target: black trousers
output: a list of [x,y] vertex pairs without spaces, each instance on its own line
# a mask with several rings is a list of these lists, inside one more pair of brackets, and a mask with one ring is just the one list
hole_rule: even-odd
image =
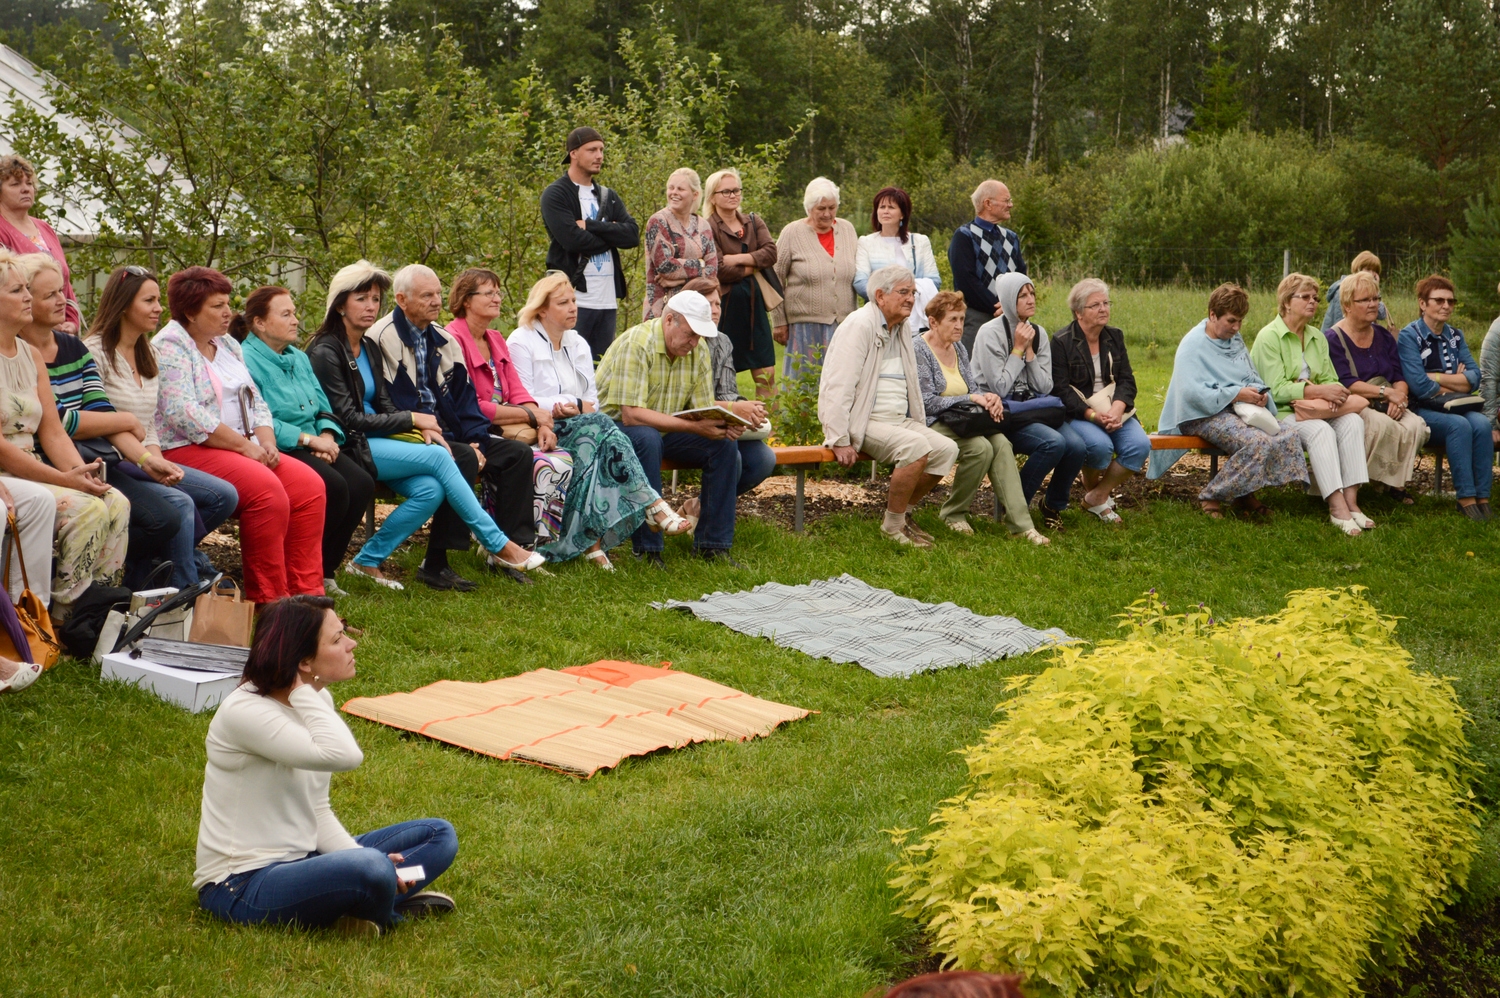
[[182,526],[181,513],[154,491],[122,471],[109,475],[109,484],[130,501],[128,542],[123,584],[134,589],[140,588],[149,572],[162,561],[170,558],[170,546]]
[[590,347],[594,362],[597,366],[616,336],[618,309],[596,309],[579,307],[576,322],[576,330]]
[[323,480],[326,494],[325,523],[322,546],[323,573],[325,578],[332,578],[346,556],[354,532],[361,524],[374,495],[375,481],[362,467],[342,452],[332,464],[314,456],[310,450],[300,448],[284,453],[284,457],[295,459],[308,466]]
[[[533,546],[536,541],[532,479],[533,459],[531,447],[521,442],[491,435],[483,446],[486,462],[482,475],[497,495],[495,512],[497,524],[510,540],[524,547]],[[457,512],[445,501],[431,520],[429,547],[450,550],[465,550],[471,541],[469,529]],[[478,459],[471,445],[452,442],[451,446],[455,462],[467,481],[473,483],[479,481]]]

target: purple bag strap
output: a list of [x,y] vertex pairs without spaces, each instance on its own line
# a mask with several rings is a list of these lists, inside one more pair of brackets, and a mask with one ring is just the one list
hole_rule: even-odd
[[[25,663],[34,663],[34,659],[27,639],[7,588],[8,580],[9,559],[7,550],[7,556],[4,560],[5,579],[0,579],[0,626],[10,638],[17,652]],[[11,545],[19,542],[13,531],[7,533],[4,544]]]

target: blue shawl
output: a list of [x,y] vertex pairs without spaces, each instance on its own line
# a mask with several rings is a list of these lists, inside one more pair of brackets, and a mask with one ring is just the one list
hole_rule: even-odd
[[[1161,434],[1180,434],[1182,423],[1215,415],[1229,407],[1240,390],[1246,386],[1266,392],[1266,383],[1254,366],[1242,337],[1238,334],[1226,341],[1213,338],[1206,333],[1206,318],[1186,334],[1179,344],[1157,431]],[[1152,450],[1147,477],[1153,480],[1161,477],[1187,452],[1183,450]],[[1276,416],[1275,400],[1268,400],[1269,411]]]

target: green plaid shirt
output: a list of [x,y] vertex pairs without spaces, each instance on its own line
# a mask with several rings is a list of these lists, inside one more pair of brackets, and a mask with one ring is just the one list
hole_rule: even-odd
[[601,361],[596,376],[601,411],[615,419],[620,419],[622,406],[641,407],[668,414],[687,409],[705,407],[715,403],[711,353],[709,346],[701,341],[686,357],[672,359],[667,352],[660,317],[630,328],[614,341]]

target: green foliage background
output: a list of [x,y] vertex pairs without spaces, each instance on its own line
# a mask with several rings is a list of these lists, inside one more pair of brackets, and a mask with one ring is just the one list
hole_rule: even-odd
[[1477,848],[1477,816],[1469,784],[1476,771],[1465,737],[1465,715],[1447,681],[1411,670],[1411,656],[1393,640],[1396,620],[1381,617],[1356,589],[1296,591],[1282,612],[1256,619],[1217,623],[1206,608],[1174,615],[1152,594],[1126,613],[1127,637],[1088,649],[1070,648],[1043,674],[1012,681],[1020,693],[979,745],[968,750],[969,784],[933,816],[934,829],[906,847],[895,886],[903,895],[905,913],[924,922],[951,963],[971,969],[1022,968],[1043,992],[1184,995],[1349,995],[1368,971],[1402,964],[1414,934],[1458,894]]

